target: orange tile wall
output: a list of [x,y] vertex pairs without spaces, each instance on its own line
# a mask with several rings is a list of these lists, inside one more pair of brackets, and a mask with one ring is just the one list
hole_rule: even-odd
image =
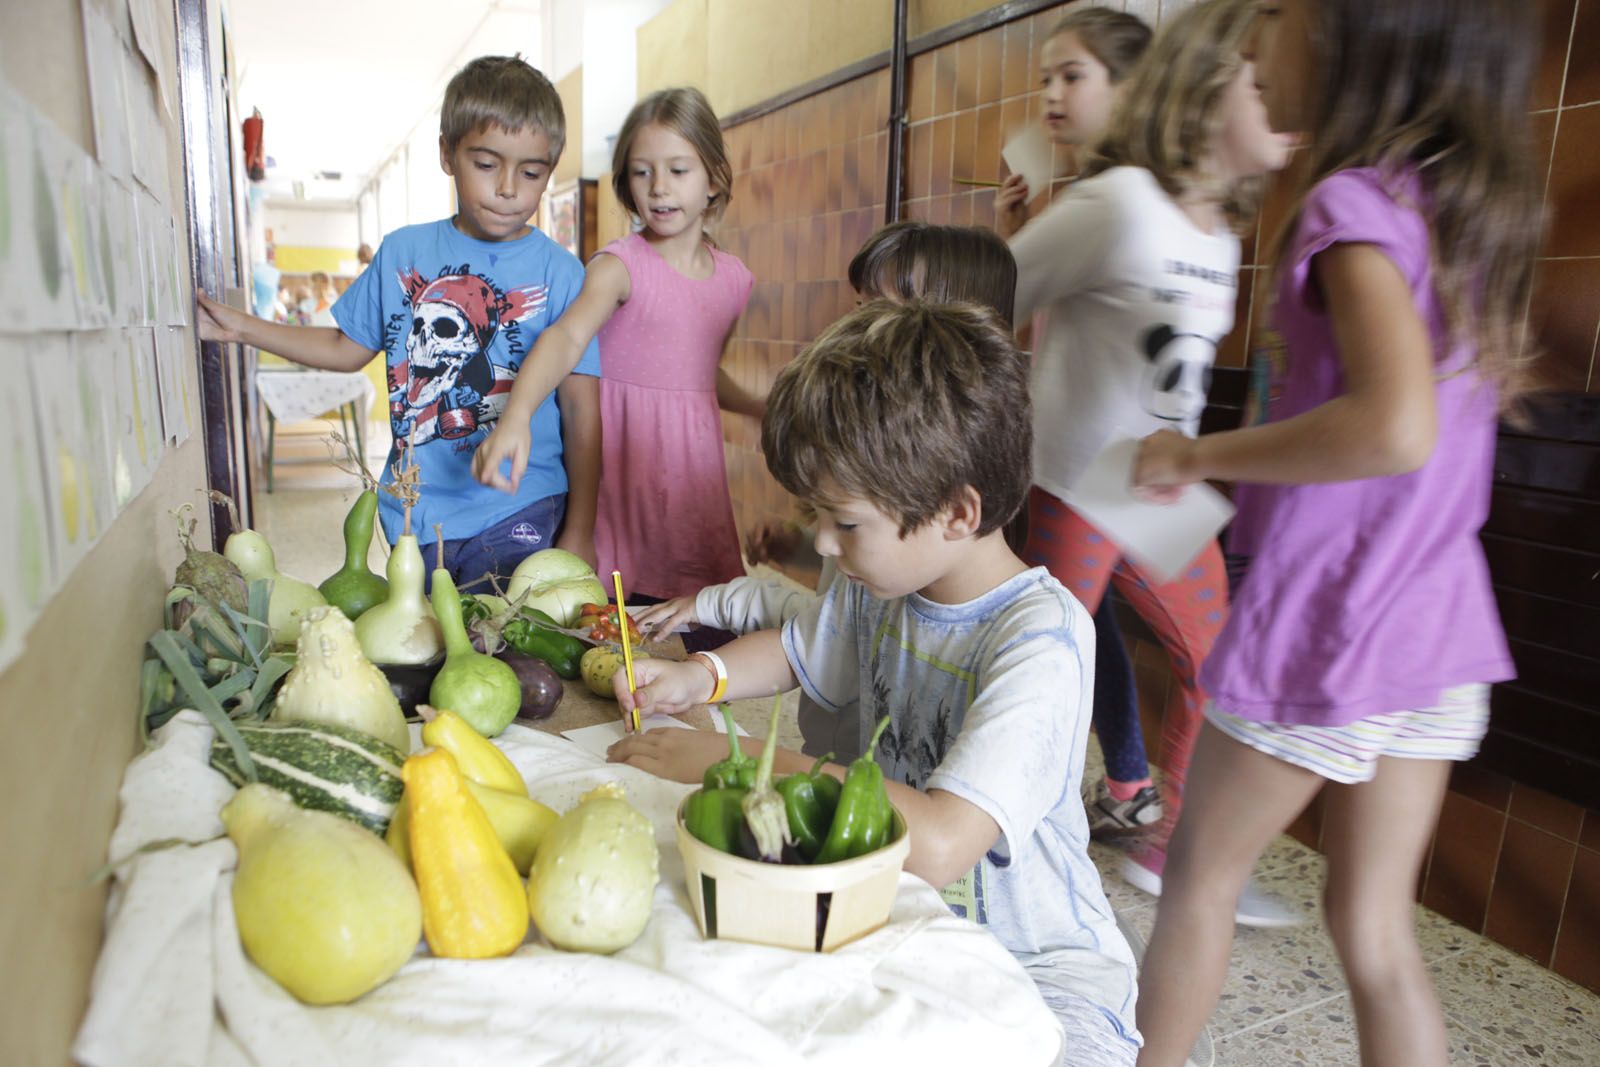
[[[762,390],[802,345],[854,303],[844,272],[851,254],[884,219],[889,74],[880,70],[726,130],[736,174],[735,194],[717,239],[745,260],[759,279],[749,309],[735,331],[728,367],[745,385]],[[1599,992],[1600,988],[1600,814],[1468,764],[1455,773],[1419,895],[1429,906]],[[1545,45],[1533,116],[1540,164],[1546,170],[1552,227],[1540,265],[1534,312],[1553,378],[1562,388],[1600,393],[1596,348],[1600,335],[1600,134],[1600,0],[1539,0],[1545,15]],[[1062,4],[912,56],[908,66],[904,217],[954,224],[992,224],[994,191],[957,185],[955,177],[1001,178],[1000,148],[1009,133],[1039,117],[1034,88],[1040,48],[1051,24],[1073,5]],[[767,474],[759,449],[759,430],[750,420],[724,416],[729,477],[741,530],[792,514],[792,502]],[[1235,332],[1219,348],[1219,366],[1244,367],[1264,273],[1259,254],[1287,210],[1286,181],[1270,191],[1258,227],[1246,239]],[[1138,640],[1131,646],[1147,735],[1154,736],[1170,679],[1162,650]],[[1189,0],[1132,0],[1113,4],[1154,21],[1187,5]],[[1315,806],[1291,830],[1313,846],[1321,833]],[[1062,153],[1057,174],[1070,176],[1073,162]],[[1031,207],[1036,214],[1049,200],[1040,196]]]

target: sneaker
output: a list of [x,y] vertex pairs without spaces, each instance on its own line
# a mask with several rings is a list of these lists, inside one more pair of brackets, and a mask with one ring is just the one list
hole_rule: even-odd
[[[1246,885],[1241,893],[1235,914],[1236,924],[1258,928],[1283,928],[1301,925],[1307,920],[1301,912],[1258,887],[1252,879]],[[1161,894],[1162,876],[1130,854],[1122,860],[1121,873],[1125,881],[1137,889],[1157,897]]]
[[1158,791],[1152,786],[1142,787],[1131,799],[1120,801],[1112,796],[1105,781],[1101,779],[1096,784],[1093,795],[1085,801],[1091,837],[1097,839],[1128,836],[1147,832],[1159,824],[1163,816],[1163,807]]

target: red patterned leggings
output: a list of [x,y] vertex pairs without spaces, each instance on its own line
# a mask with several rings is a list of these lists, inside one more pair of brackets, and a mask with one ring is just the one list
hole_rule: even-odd
[[1164,819],[1151,844],[1163,849],[1181,809],[1183,785],[1197,736],[1205,697],[1198,684],[1198,671],[1222,627],[1227,615],[1227,578],[1220,549],[1213,539],[1177,580],[1160,585],[1149,579],[1138,565],[1122,556],[1119,548],[1054,495],[1034,486],[1029,499],[1029,537],[1024,559],[1031,564],[1044,566],[1094,614],[1111,582],[1156,635],[1168,654],[1176,684],[1169,691],[1158,761],[1165,771],[1163,781]]

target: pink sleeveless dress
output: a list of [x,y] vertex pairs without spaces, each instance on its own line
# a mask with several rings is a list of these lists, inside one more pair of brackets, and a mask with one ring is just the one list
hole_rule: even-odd
[[707,585],[725,582],[744,573],[727,480],[716,380],[723,347],[752,290],[753,276],[738,258],[712,248],[714,271],[709,278],[697,280],[680,274],[636,233],[601,249],[621,260],[630,274],[630,298],[612,314],[599,334],[601,370],[602,461],[595,534],[600,576],[608,583],[611,569],[621,569],[626,592],[666,598],[692,594]]

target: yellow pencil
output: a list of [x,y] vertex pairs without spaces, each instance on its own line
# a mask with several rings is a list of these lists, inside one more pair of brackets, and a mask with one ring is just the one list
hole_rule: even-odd
[[1004,184],[1000,181],[956,177],[952,179],[956,184],[990,188],[998,188]]
[[[616,596],[618,616],[618,623],[624,655],[624,662],[630,694],[636,690],[633,660],[631,652],[631,645],[628,634],[628,621],[624,604],[624,594],[620,570],[613,570],[613,576]],[[638,732],[640,728],[640,722],[638,709],[636,704],[631,710],[633,731]]]

